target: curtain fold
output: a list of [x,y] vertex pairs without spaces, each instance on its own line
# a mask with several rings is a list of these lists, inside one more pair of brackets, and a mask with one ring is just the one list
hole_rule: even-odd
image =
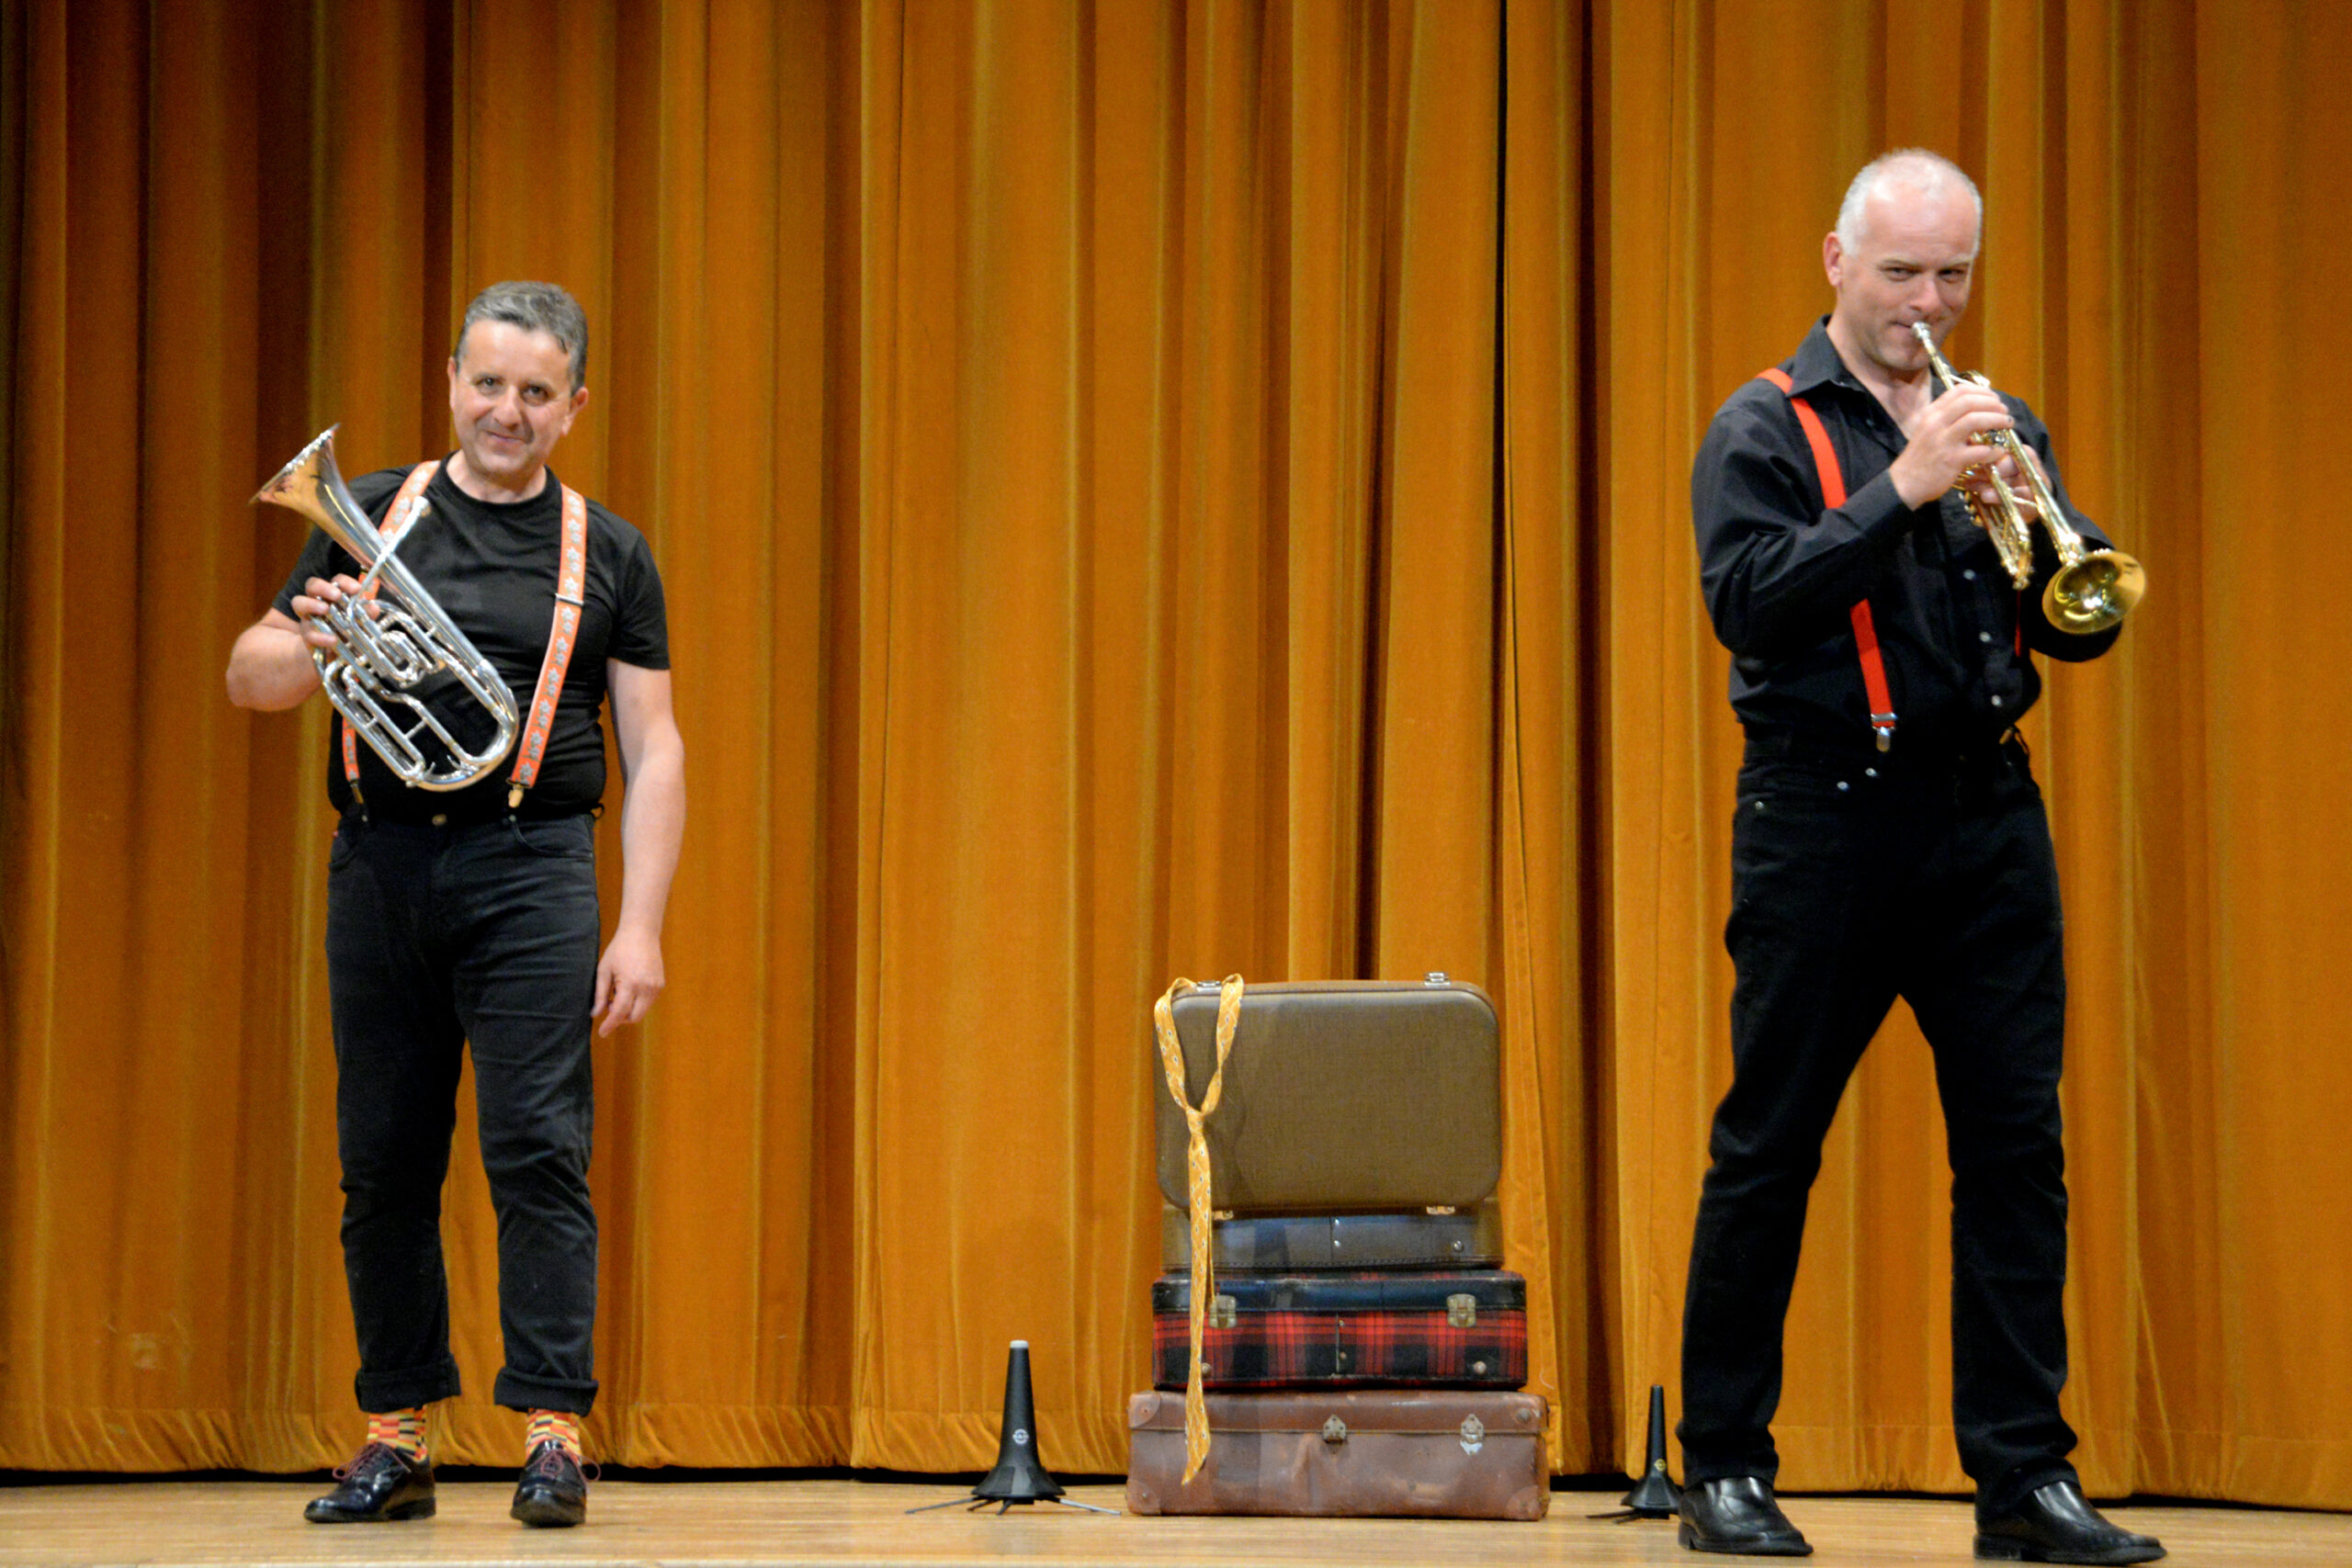
[[[2261,1],[1972,0],[1934,11],[1870,0],[728,0],[542,7],[504,0],[175,8],[143,0],[26,0],[4,22],[0,574],[0,1469],[312,1468],[350,1447],[353,1349],[342,1287],[323,955],[323,715],[246,716],[222,699],[219,664],[288,570],[300,529],[245,497],[328,423],[346,475],[439,452],[455,315],[491,280],[553,276],[588,308],[592,399],[557,467],[647,532],[664,574],[693,807],[653,1016],[596,1048],[602,1288],[594,1446],[619,1463],[970,1470],[991,1461],[1007,1340],[1031,1342],[1046,1462],[1067,1474],[1121,1472],[1159,1260],[1148,1005],[1173,976],[1462,977],[1487,987],[1504,1018],[1506,1247],[1531,1285],[1531,1386],[1554,1400],[1553,1462],[1568,1472],[1636,1465],[1648,1384],[1675,1382],[1683,1270],[1712,1108],[1728,1077],[1727,829],[1739,743],[1689,542],[1688,465],[1713,409],[1829,307],[1817,250],[1851,170],[1886,146],[1932,144],[1973,172],[1988,199],[1978,298],[1957,349],[2050,420],[2072,491],[2150,571],[2154,591],[2111,658],[2056,671],[2027,730],[2052,809],[2069,912],[2072,1418],[2090,1488],[2352,1507],[2352,1266],[2312,1237],[2352,1194],[2352,1157],[2334,1132],[2352,914],[2342,616],[2281,592],[2318,570],[2332,434],[2294,367],[2335,363],[2346,211],[2325,196],[2352,141],[2327,70],[2352,21]],[[1778,1430],[1791,1487],[1964,1489],[1950,1438],[1946,1169],[1927,1052],[1900,1008],[1849,1093],[1815,1190]],[[446,1458],[498,1463],[519,1432],[485,1397],[498,1358],[494,1234],[478,1160],[461,1148],[446,1198],[456,1350],[474,1391],[435,1415]]]

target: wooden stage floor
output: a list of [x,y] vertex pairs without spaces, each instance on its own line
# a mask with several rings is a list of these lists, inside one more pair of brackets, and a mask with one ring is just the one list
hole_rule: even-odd
[[[910,1516],[903,1509],[956,1496],[958,1487],[843,1480],[602,1482],[592,1490],[590,1524],[574,1530],[526,1530],[505,1517],[512,1483],[501,1481],[444,1482],[437,1518],[395,1525],[322,1527],[303,1523],[300,1508],[321,1486],[310,1480],[160,1480],[0,1486],[0,1564],[692,1564],[1125,1565],[1338,1564],[1693,1564],[1716,1561],[1679,1550],[1668,1521],[1618,1523],[1589,1517],[1614,1506],[1611,1493],[1555,1492],[1550,1517],[1539,1523],[1108,1517],[1046,1506],[975,1515],[959,1508]],[[2191,1506],[2120,1508],[2118,1521],[2163,1537],[2174,1563],[2342,1568],[2352,1563],[2352,1516]],[[1971,1510],[1962,1502],[1901,1498],[1789,1498],[1787,1510],[1815,1545],[1815,1564],[1970,1564]],[[1073,1486],[1077,1500],[1118,1508],[1123,1494],[1115,1484]]]

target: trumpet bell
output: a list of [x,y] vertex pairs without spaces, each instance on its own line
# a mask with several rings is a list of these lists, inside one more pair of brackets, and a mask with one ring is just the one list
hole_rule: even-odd
[[2041,604],[2049,621],[2061,631],[2075,635],[2091,635],[2119,624],[2140,604],[2144,592],[2144,573],[2137,559],[2116,550],[2090,552],[2056,573],[2046,586]]

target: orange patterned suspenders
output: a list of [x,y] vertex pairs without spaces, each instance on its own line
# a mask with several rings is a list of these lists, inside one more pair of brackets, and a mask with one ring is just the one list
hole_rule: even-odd
[[[555,607],[550,639],[532,700],[527,726],[520,741],[507,795],[508,811],[514,811],[537,778],[572,652],[583,602],[587,532],[585,498],[567,486],[560,486],[562,530]],[[421,502],[424,492],[441,465],[435,460],[417,464],[401,486],[379,529],[384,536],[393,536],[411,507]],[[354,799],[362,803],[356,735],[349,724],[340,721],[344,772]],[[368,596],[373,599],[379,582],[370,582]]]
[[[1849,613],[1858,649],[1872,728],[1880,752],[1890,750],[1896,718],[1869,602],[1866,598],[1856,601]],[[1826,505],[1834,508],[1843,505],[1848,496],[1837,457],[1823,422],[1808,401],[1793,393],[1792,378],[1775,367],[1758,376],[1783,392],[1798,418],[1813,453]]]
[[586,503],[582,494],[561,486],[562,521],[561,552],[551,634],[506,797],[509,812],[515,810],[537,774],[573,649],[583,602],[586,543]]
[[[388,539],[397,535],[411,508],[423,504],[423,493],[441,465],[436,459],[417,464],[399,490],[379,527],[379,535]],[[349,722],[338,716],[344,772],[355,801],[365,807],[359,782],[359,768],[356,733]],[[380,577],[368,581],[366,599],[374,600],[380,587]]]

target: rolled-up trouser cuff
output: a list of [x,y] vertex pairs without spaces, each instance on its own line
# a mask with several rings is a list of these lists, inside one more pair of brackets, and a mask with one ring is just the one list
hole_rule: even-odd
[[496,1404],[516,1410],[546,1409],[585,1416],[591,1412],[600,1384],[594,1380],[575,1381],[537,1378],[505,1369],[497,1375],[493,1394]]
[[458,1397],[461,1392],[460,1371],[453,1358],[447,1356],[427,1366],[389,1373],[370,1373],[363,1370],[355,1379],[355,1393],[362,1413],[381,1414],[424,1406],[441,1400]]

